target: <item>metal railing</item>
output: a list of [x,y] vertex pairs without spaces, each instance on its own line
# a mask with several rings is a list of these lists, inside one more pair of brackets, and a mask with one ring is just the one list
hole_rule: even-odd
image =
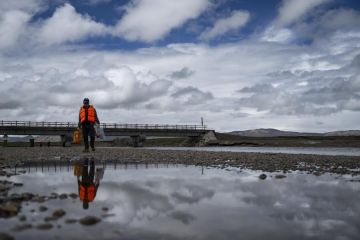
[[[152,129],[161,130],[207,130],[207,125],[180,125],[158,124],[129,124],[107,123],[101,123],[100,126],[105,129],[135,129],[154,130]],[[0,127],[35,127],[70,128],[76,128],[79,124],[72,122],[45,122],[23,121],[6,121],[0,120]]]

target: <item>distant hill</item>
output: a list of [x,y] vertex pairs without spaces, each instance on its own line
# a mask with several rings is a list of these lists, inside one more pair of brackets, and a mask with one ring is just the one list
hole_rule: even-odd
[[349,130],[347,131],[337,131],[325,133],[322,135],[327,136],[360,136],[360,130]]
[[301,132],[283,131],[276,129],[274,129],[270,128],[266,129],[260,128],[262,129],[256,129],[240,131],[236,131],[228,132],[228,134],[251,137],[269,137],[290,136],[360,136],[360,130],[359,130],[337,131],[324,133],[317,133]]

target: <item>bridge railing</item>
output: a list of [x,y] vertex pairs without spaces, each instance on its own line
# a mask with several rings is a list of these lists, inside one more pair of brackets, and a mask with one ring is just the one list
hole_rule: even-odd
[[[107,123],[101,123],[100,126],[105,129],[146,129],[169,130],[206,130],[208,126],[204,125],[181,125],[159,124],[129,124]],[[23,121],[6,121],[0,120],[0,126],[5,127],[44,127],[67,128],[76,128],[79,124],[72,122],[45,122]]]

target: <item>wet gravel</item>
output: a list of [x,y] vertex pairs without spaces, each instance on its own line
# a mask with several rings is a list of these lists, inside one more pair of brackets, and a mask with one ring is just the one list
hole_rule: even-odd
[[68,163],[74,161],[79,160],[83,157],[93,157],[97,160],[109,162],[114,162],[126,164],[152,164],[159,163],[180,164],[210,166],[231,166],[269,172],[280,171],[284,172],[298,170],[304,171],[316,174],[321,174],[325,172],[330,172],[340,174],[349,174],[356,175],[360,173],[360,156],[337,156],[306,154],[265,153],[217,152],[192,151],[174,150],[161,150],[134,148],[99,148],[94,152],[84,154],[81,147],[74,147],[64,148],[60,147],[40,148],[18,148],[10,147],[8,148],[0,148],[0,167],[19,165],[19,166],[28,163]]

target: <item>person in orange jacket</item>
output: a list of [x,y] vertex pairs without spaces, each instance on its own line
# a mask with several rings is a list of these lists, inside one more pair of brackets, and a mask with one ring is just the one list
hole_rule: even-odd
[[83,102],[83,106],[80,108],[79,115],[79,120],[78,127],[82,129],[82,131],[84,142],[85,148],[83,152],[89,152],[89,143],[88,139],[90,135],[90,145],[92,149],[92,151],[95,151],[95,132],[94,125],[95,123],[100,124],[100,122],[97,115],[96,109],[91,105],[90,106],[90,102],[88,98],[84,98]]
[[94,201],[100,183],[99,179],[95,179],[95,160],[92,158],[90,161],[90,169],[88,169],[89,167],[89,159],[85,157],[82,167],[81,176],[81,180],[79,175],[78,177],[77,175],[79,197],[82,202],[83,200],[83,209],[88,209],[89,205],[89,201],[90,202]]

